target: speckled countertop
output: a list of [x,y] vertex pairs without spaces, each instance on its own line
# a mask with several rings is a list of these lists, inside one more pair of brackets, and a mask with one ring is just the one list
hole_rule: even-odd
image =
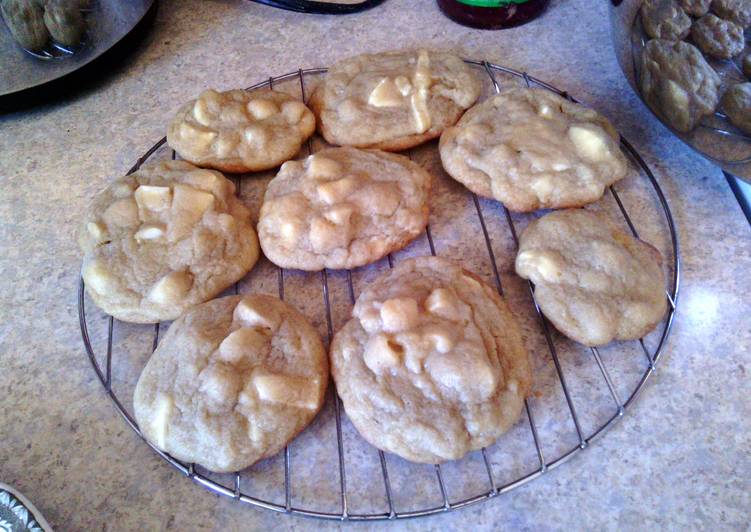
[[[748,385],[751,360],[748,277],[751,272],[751,230],[720,171],[672,137],[632,94],[618,68],[610,44],[606,3],[592,0],[553,0],[545,16],[519,29],[488,33],[463,28],[442,17],[432,0],[389,0],[379,9],[346,18],[303,16],[237,0],[175,0],[161,2],[155,24],[141,47],[99,85],[62,102],[0,117],[0,480],[22,490],[59,530],[234,530],[339,526],[255,509],[210,494],[180,476],[146,447],[114,412],[83,353],[77,318],[76,294],[80,256],[73,237],[75,225],[90,196],[114,176],[124,173],[144,150],[164,134],[166,120],[177,106],[210,85],[222,89],[251,84],[270,74],[323,65],[358,52],[419,45],[452,48],[465,55],[524,69],[559,86],[608,115],[652,165],[671,205],[682,244],[683,282],[677,319],[662,364],[638,402],[622,422],[583,454],[534,482],[481,505],[438,516],[388,525],[410,529],[748,529],[751,502],[751,396]],[[503,278],[507,278],[509,262],[505,256],[499,260]],[[308,477],[337,476],[315,470],[310,463]],[[618,365],[618,350],[602,355]],[[583,355],[564,364],[592,363]],[[549,372],[550,362],[539,361],[542,373]]]

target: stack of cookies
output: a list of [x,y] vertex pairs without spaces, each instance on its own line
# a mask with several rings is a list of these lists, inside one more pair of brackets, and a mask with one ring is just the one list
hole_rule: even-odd
[[735,58],[743,57],[739,64],[733,63],[735,70],[751,80],[751,51],[743,51],[747,48],[744,31],[751,27],[751,0],[644,0],[641,6],[639,19],[644,32],[650,40],[643,49],[640,70],[640,85],[642,93],[649,106],[675,130],[686,133],[695,129],[703,117],[713,115],[719,106],[733,125],[746,133],[751,133],[751,83],[734,81],[724,84],[711,62],[723,70],[724,64]]
[[[440,463],[492,444],[518,420],[533,383],[528,356],[516,319],[500,294],[462,266],[437,256],[406,259],[362,291],[349,320],[334,336],[328,355],[317,332],[300,312],[274,296],[253,294],[212,299],[252,270],[261,252],[278,267],[303,270],[350,269],[369,264],[409,244],[428,224],[432,175],[405,156],[395,153],[439,137],[442,164],[449,175],[475,193],[501,202],[512,212],[559,209],[534,221],[521,236],[515,271],[536,284],[535,298],[543,312],[563,334],[588,346],[641,337],[659,322],[666,309],[659,253],[649,245],[619,231],[602,213],[576,208],[599,200],[607,187],[625,176],[628,167],[613,126],[603,115],[542,89],[512,89],[474,105],[481,93],[481,82],[459,57],[445,52],[411,50],[356,56],[333,65],[307,104],[274,90],[206,92],[181,107],[168,127],[167,141],[182,159],[149,165],[108,185],[94,200],[81,225],[78,239],[84,254],[82,273],[88,295],[106,312],[125,322],[148,323],[175,319],[141,374],[134,396],[135,416],[144,437],[154,446],[182,460],[219,472],[239,471],[279,451],[310,423],[322,406],[330,369],[348,416],[364,438],[378,448],[417,462]],[[222,172],[247,173],[282,165],[267,186],[256,229],[233,184]],[[293,160],[316,128],[333,147]]]

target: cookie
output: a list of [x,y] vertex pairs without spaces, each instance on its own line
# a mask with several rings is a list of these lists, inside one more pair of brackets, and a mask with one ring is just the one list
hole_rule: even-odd
[[725,93],[722,98],[721,105],[722,109],[733,124],[746,133],[751,134],[751,82],[733,84]]
[[686,14],[676,0],[644,0],[640,9],[640,16],[645,33],[650,37],[676,41],[685,38],[688,34],[691,27],[691,19]]
[[700,17],[708,13],[711,4],[711,0],[680,0],[680,5],[684,12],[695,17]]
[[354,307],[352,317],[334,337],[330,351],[332,374],[347,414],[361,435],[375,447],[415,462],[436,463],[460,458],[469,452],[490,445],[517,421],[531,387],[531,376],[528,358],[518,326],[506,303],[493,288],[452,262],[435,256],[404,260],[361,293]]
[[522,277],[533,281],[535,301],[543,313],[562,334],[587,346],[604,345],[613,340],[630,340],[640,338],[653,329],[662,319],[666,311],[665,278],[662,270],[660,253],[652,246],[621,231],[604,215],[581,209],[569,209],[548,214],[531,223],[521,234],[515,265],[516,272]]
[[729,59],[738,54],[743,50],[745,43],[743,29],[733,22],[719,18],[711,13],[704,16],[694,23],[691,30],[691,37],[700,50],[709,56],[721,59]]
[[315,117],[303,103],[284,93],[268,90],[245,91],[237,89],[223,92],[208,89],[197,98],[183,105],[176,114],[169,126],[167,134],[167,143],[183,158],[199,166],[237,173],[270,169],[292,158],[315,130]]
[[328,379],[328,360],[319,335],[300,313],[279,299],[265,295],[247,295],[220,298],[193,308],[172,324],[142,372],[134,393],[135,418],[144,437],[156,447],[185,462],[198,464],[216,473],[238,471],[278,452],[310,423],[322,406]]
[[744,74],[747,78],[751,80],[751,51],[744,56],[744,57],[742,61],[742,70]]
[[494,96],[470,109],[455,126],[446,130],[440,140],[440,154],[444,169],[455,179],[477,194],[501,201],[511,211],[525,212],[543,208],[558,208],[583,205],[598,200],[606,187],[620,179],[626,174],[627,162],[619,146],[619,135],[607,119],[595,111],[570,101],[545,89],[515,88]]
[[381,151],[343,147],[326,149],[308,157],[305,161],[290,161],[284,164],[277,175],[269,184],[265,193],[258,226],[261,247],[268,258],[280,267],[314,271],[326,268],[352,268],[373,262],[391,252],[402,248],[424,230],[428,222],[431,175],[406,157]]
[[711,10],[721,18],[732,21],[745,29],[751,26],[751,0],[713,0],[711,6]]
[[481,83],[467,65],[458,57],[450,53],[422,50],[407,50],[355,56],[339,62],[330,68],[324,80],[313,93],[309,103],[317,117],[319,130],[329,143],[394,151],[403,150],[439,136],[445,128],[456,123],[463,112],[475,102],[481,91]]
[[687,132],[694,129],[703,116],[713,114],[718,104],[721,81],[718,75],[707,62],[699,50],[691,44],[656,39],[648,42],[642,53],[641,61],[640,84],[643,97],[652,110],[678,131]]
[[98,306],[117,319],[130,322],[148,323],[175,319],[187,309],[213,297],[243,277],[255,264],[259,255],[258,241],[247,208],[234,196],[235,185],[218,172],[200,169],[184,161],[165,161],[143,167],[133,174],[117,179],[95,197],[80,227],[78,240],[84,255],[82,273],[87,292]]

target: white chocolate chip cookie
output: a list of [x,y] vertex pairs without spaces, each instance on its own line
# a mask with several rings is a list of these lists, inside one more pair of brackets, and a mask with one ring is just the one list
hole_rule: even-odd
[[675,41],[683,39],[688,35],[692,23],[690,17],[688,17],[676,0],[644,0],[640,9],[641,20],[645,32],[649,37],[658,38]]
[[515,266],[517,274],[535,283],[535,300],[544,314],[560,332],[572,339],[588,346],[604,345],[613,340],[628,340],[641,338],[660,322],[666,312],[665,278],[662,270],[660,253],[652,246],[621,231],[604,215],[581,209],[572,209],[550,213],[531,223],[521,235]]
[[404,156],[378,151],[344,147],[327,149],[310,156],[304,161],[290,161],[284,164],[277,175],[268,185],[261,210],[258,228],[261,246],[266,256],[280,267],[314,271],[326,268],[352,268],[367,264],[403,247],[423,231],[428,222],[431,175]]
[[691,44],[657,39],[648,42],[643,51],[641,61],[640,84],[643,96],[650,108],[676,130],[686,132],[693,130],[702,118],[715,112],[719,99],[720,77],[707,62],[699,50]]
[[691,38],[701,50],[709,56],[721,59],[729,59],[737,55],[743,50],[745,43],[743,29],[732,21],[722,19],[710,13],[704,16],[694,23],[691,30]]
[[403,150],[439,136],[444,128],[455,124],[464,111],[475,102],[481,92],[481,84],[468,66],[458,57],[450,53],[422,50],[405,50],[355,56],[341,61],[330,68],[324,80],[311,97],[309,104],[317,116],[319,129],[329,143],[395,151]]
[[243,277],[255,264],[259,255],[258,241],[247,209],[236,197],[234,184],[218,172],[200,169],[184,161],[166,161],[142,167],[139,171],[116,180],[96,196],[81,225],[78,240],[84,254],[82,274],[88,293],[99,307],[116,318],[127,322],[148,323],[174,319],[190,307],[208,300]]
[[607,119],[595,111],[567,100],[545,89],[515,88],[494,96],[470,109],[455,126],[446,130],[440,140],[440,154],[444,169],[455,179],[477,194],[501,201],[511,211],[527,212],[542,208],[558,208],[584,205],[600,198],[607,186],[624,177],[628,164],[619,146],[619,135]]
[[722,98],[721,105],[722,109],[734,125],[750,135],[751,133],[751,83],[747,82],[745,83],[738,83],[731,86],[725,93]]
[[183,461],[199,464],[215,473],[239,471],[279,451],[311,422],[322,405],[328,380],[328,361],[320,338],[315,330],[298,311],[275,297],[264,295],[247,295],[220,298],[193,308],[172,324],[142,372],[135,390],[134,405],[135,416],[143,436],[156,447]]
[[710,9],[720,17],[734,22],[743,28],[748,28],[751,24],[751,0],[713,0]]
[[682,8],[686,13],[695,17],[700,17],[704,15],[709,11],[711,0],[680,0],[680,4]]
[[353,310],[353,316],[335,336],[330,351],[333,377],[347,414],[361,435],[374,446],[415,462],[436,463],[460,458],[469,452],[492,444],[517,421],[531,387],[531,376],[527,352],[514,317],[499,294],[473,274],[444,259],[432,257],[404,260],[361,293]]
[[301,146],[312,134],[315,128],[315,116],[303,103],[284,93],[267,90],[246,91],[238,89],[220,93],[214,90],[206,90],[195,100],[189,102],[179,109],[168,128],[167,137],[168,144],[183,158],[197,165],[229,172],[244,172],[270,169],[290,159],[299,151]]

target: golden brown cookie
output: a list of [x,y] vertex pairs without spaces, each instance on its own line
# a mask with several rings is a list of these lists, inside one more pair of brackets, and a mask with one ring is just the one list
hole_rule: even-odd
[[116,318],[127,322],[148,323],[175,319],[187,309],[213,297],[243,277],[255,264],[259,255],[258,241],[247,209],[236,197],[234,184],[218,172],[198,168],[184,161],[166,161],[142,167],[139,171],[116,180],[95,197],[80,227],[78,240],[84,255],[82,273],[87,292],[99,307]]
[[450,53],[424,50],[408,50],[360,55],[343,60],[332,66],[308,102],[317,116],[319,130],[329,143],[394,151],[404,150],[438,136],[445,128],[454,124],[465,110],[475,102],[481,91],[481,84],[468,66],[458,57]]
[[544,314],[558,330],[570,338],[588,346],[604,345],[613,340],[628,340],[640,338],[652,330],[662,319],[667,308],[664,274],[662,270],[660,253],[652,246],[621,231],[604,215],[582,209],[569,209],[548,214],[530,224],[521,235],[515,267],[518,275],[535,283],[535,300]]
[[246,295],[220,298],[193,308],[172,324],[141,374],[134,393],[135,416],[143,436],[158,448],[185,462],[199,464],[212,471],[221,472],[239,471],[279,451],[311,422],[322,405],[328,380],[328,361],[319,335],[301,314],[289,305],[274,297],[265,295]]
[[559,208],[584,205],[600,199],[606,187],[625,176],[628,164],[619,146],[619,136],[608,120],[597,112],[544,89],[514,88],[494,96],[470,109],[455,126],[446,130],[440,139],[440,154],[444,169],[455,179],[477,194],[501,201],[509,210],[524,212],[545,208]]
[[431,175],[404,156],[378,151],[344,147],[323,150],[302,161],[290,161],[284,164],[277,175],[269,184],[265,193],[258,226],[260,242],[265,255],[278,266],[313,271],[325,268],[352,268],[367,264],[403,247],[423,231],[428,222]]
[[460,458],[469,452],[492,444],[517,421],[531,387],[531,377],[528,356],[517,324],[505,302],[495,290],[456,264],[436,256],[404,260],[361,293],[353,310],[352,319],[336,334],[330,349],[332,373],[347,414],[361,435],[374,446],[415,462],[436,463]]
[[204,92],[195,100],[190,101],[179,109],[168,128],[167,137],[168,144],[183,158],[199,166],[237,173],[270,169],[292,158],[315,130],[315,117],[303,103],[284,93],[268,90],[247,91],[238,89],[225,92],[210,90]]

